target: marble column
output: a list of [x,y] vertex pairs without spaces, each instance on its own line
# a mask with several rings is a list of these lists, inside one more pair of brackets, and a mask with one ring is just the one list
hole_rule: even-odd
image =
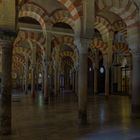
[[107,64],[105,67],[105,96],[108,97],[109,95],[109,66]]
[[32,75],[31,78],[31,94],[34,99],[36,94],[35,91],[35,65],[32,65],[31,74]]
[[104,54],[104,59],[105,73],[105,96],[108,97],[109,95],[109,66],[110,68],[111,64],[109,64],[109,56],[107,53],[105,56]]
[[136,117],[140,117],[140,52],[133,52],[132,57],[133,66],[132,67],[132,115]]
[[37,64],[36,59],[36,52],[37,46],[34,45],[36,44],[31,44],[32,46],[32,57],[31,70],[32,77],[31,82],[31,94],[34,99],[36,94],[35,92],[36,78],[36,62]]
[[107,40],[108,49],[107,53],[108,51],[108,57],[109,71],[109,75],[110,79],[109,77],[110,82],[109,80],[110,93],[114,92],[113,91],[113,72],[111,71],[113,71],[112,67],[112,63],[113,57],[112,58],[113,54],[113,50],[112,49],[113,47],[114,33],[113,31],[110,31],[109,36],[106,36],[108,37],[104,40]]
[[93,64],[94,74],[94,94],[95,96],[98,92],[98,78],[99,64],[99,52],[100,51],[96,50],[95,57],[95,64]]
[[87,73],[88,67],[87,69],[88,65],[88,53],[87,48],[87,44],[86,40],[87,42],[86,38],[82,43],[83,45],[83,42],[85,46],[81,46],[84,48],[80,48],[79,53],[79,71],[78,75],[79,73],[78,78],[78,94],[79,110],[79,115],[80,123],[82,124],[86,124],[87,122]]
[[95,96],[98,92],[98,69],[94,67],[94,94]]
[[44,98],[47,102],[48,100],[48,88],[47,90],[48,86],[48,75],[47,62],[46,65],[44,67]]
[[51,46],[52,42],[51,44],[52,38],[52,33],[48,32],[47,33],[47,37],[46,46],[46,50],[45,48],[46,52],[47,66],[47,90],[48,98],[51,94],[51,90],[52,90],[50,86],[51,86],[51,82],[50,84],[51,80],[51,76],[50,78],[51,74],[50,68],[51,66],[50,67],[51,63],[51,56],[52,58],[51,53],[52,55],[51,50]]
[[58,96],[59,94],[59,73],[57,68],[55,68],[54,80],[54,84],[55,96]]
[[50,60],[48,67],[48,95],[49,97],[53,95],[51,95],[52,93],[52,76],[53,78],[52,73],[52,65]]
[[72,76],[72,92],[75,92],[75,71],[73,69]]
[[117,79],[118,83],[118,92],[121,92],[122,84],[122,74],[121,67],[119,65],[117,68],[118,72],[117,70],[118,75],[117,73],[118,77],[118,81]]
[[24,72],[25,80],[24,87],[25,85],[24,90],[25,94],[29,93],[28,92],[28,79],[29,69],[28,62],[28,58],[26,58],[25,69],[24,70],[25,74]]
[[130,65],[130,69],[129,82],[129,95],[131,98],[132,94],[132,64]]
[[128,93],[131,98],[132,94],[132,71],[130,70],[129,83],[129,93]]
[[41,89],[43,95],[44,93],[44,70],[42,70],[42,88]]
[[75,92],[78,97],[78,68],[76,68],[75,73]]
[[57,78],[57,92],[59,96],[60,93],[60,71],[58,69]]
[[11,75],[12,69],[12,51],[13,45],[12,47],[13,42],[13,38],[11,42],[11,37],[7,36],[9,37],[6,36],[6,40],[0,40],[0,44],[2,47],[2,88],[1,93],[0,110],[0,135],[7,135],[11,134],[11,122],[12,118],[11,109],[12,105],[11,104],[11,97],[12,81]]

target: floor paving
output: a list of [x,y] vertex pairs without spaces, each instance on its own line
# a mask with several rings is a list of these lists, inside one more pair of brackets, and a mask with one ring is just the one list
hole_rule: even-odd
[[38,94],[34,100],[30,94],[26,95],[18,93],[20,94],[14,94],[12,98],[12,124],[13,134],[10,136],[0,136],[0,140],[140,140],[140,119],[135,119],[131,117],[131,99],[127,96],[122,96],[112,95],[107,99],[103,96],[88,96],[88,125],[80,125],[78,118],[78,107],[77,98],[74,94],[70,93],[64,94],[59,97],[49,99],[48,104],[44,102],[42,94]]

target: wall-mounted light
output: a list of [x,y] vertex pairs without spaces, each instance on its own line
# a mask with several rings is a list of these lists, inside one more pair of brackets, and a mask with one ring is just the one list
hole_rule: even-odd
[[89,69],[90,73],[92,70],[91,66]]
[[104,68],[102,67],[100,67],[100,73],[103,74],[104,72]]

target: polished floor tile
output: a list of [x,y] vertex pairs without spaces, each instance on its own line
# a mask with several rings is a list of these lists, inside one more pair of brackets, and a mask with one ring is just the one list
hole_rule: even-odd
[[31,95],[26,95],[20,94],[20,96],[14,93],[12,100],[12,113],[13,135],[10,136],[0,137],[0,140],[140,140],[140,119],[131,119],[131,101],[129,97],[125,96],[110,96],[108,100],[103,96],[95,96],[97,97],[90,96],[88,99],[88,124],[85,126],[80,126],[78,118],[78,108],[77,97],[73,94],[68,93],[56,98],[51,98],[48,104],[45,103],[41,94],[36,97],[36,99],[32,99]]

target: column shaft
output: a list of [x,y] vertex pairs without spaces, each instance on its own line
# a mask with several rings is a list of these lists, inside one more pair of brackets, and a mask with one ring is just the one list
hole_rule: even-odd
[[106,66],[105,73],[105,96],[109,96],[109,68],[110,67]]
[[47,70],[48,70],[46,66],[44,69],[44,98],[47,102],[48,98],[48,74]]
[[87,65],[88,57],[87,53],[80,53],[79,56],[79,74],[78,79],[79,77],[78,82],[78,91],[79,107],[79,117],[81,122],[79,122],[83,124],[87,122],[87,71],[88,63]]
[[25,76],[24,74],[25,78],[25,84],[24,82],[25,89],[24,90],[26,95],[28,92],[28,71],[29,73],[28,61],[27,61],[25,65]]
[[140,117],[140,73],[139,75],[140,71],[140,63],[139,65],[140,61],[140,56],[139,52],[138,54],[133,53],[132,61],[133,61],[132,76],[132,115],[138,117]]
[[95,67],[94,69],[94,94],[95,96],[98,92],[98,71]]
[[34,99],[35,95],[35,70],[34,65],[31,72],[32,76],[31,83],[31,94]]
[[122,76],[121,67],[118,67],[118,92],[121,92],[122,82]]
[[7,43],[6,42],[2,48],[2,87],[1,96],[0,117],[0,133],[3,134],[8,135],[6,134],[11,134],[11,106],[12,108],[11,103],[11,94],[12,82],[11,77],[12,61],[12,44],[10,45]]

